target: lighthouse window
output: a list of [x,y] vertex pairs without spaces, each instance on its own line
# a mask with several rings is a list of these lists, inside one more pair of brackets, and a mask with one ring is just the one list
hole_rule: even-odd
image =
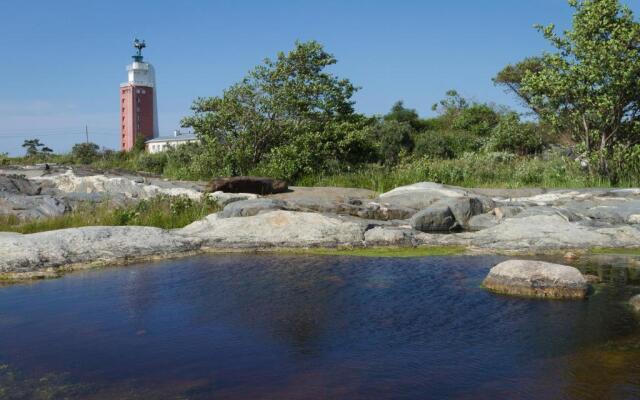
[[139,94],[141,93],[141,90],[140,89],[136,89],[136,93]]
[[142,89],[142,94],[146,94],[146,90]]

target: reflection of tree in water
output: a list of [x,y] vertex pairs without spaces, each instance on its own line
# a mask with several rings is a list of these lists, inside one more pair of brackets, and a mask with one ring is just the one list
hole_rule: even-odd
[[277,257],[261,256],[241,258],[237,256],[217,256],[215,264],[206,266],[206,274],[193,279],[203,279],[196,287],[192,286],[189,293],[179,293],[178,297],[188,297],[192,302],[193,320],[199,324],[207,324],[223,323],[243,326],[245,332],[258,331],[260,336],[266,331],[272,336],[288,345],[295,352],[301,354],[313,353],[320,337],[332,315],[339,312],[335,307],[334,298],[342,283],[342,279],[330,270],[329,265],[314,257],[284,256]]
[[580,269],[582,273],[598,276],[602,282],[618,285],[636,285],[640,284],[640,257],[621,255],[594,255],[587,256],[575,263],[574,266]]
[[130,319],[137,330],[142,330],[146,329],[146,320],[154,306],[158,305],[159,299],[159,293],[160,289],[158,279],[158,274],[153,269],[153,267],[143,267],[131,271],[127,274],[125,284],[122,289],[124,296],[126,307]]

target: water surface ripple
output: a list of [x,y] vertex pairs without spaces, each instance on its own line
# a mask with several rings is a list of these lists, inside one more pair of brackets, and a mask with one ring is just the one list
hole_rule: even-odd
[[505,258],[460,256],[450,257],[388,258],[288,255],[208,255],[159,263],[75,273],[60,279],[0,288],[0,398],[35,398],[35,392],[81,399],[210,399],[541,399],[629,399],[640,398],[640,324],[624,303],[638,287],[627,285],[605,285],[586,301],[543,301],[497,296],[479,287],[489,268]]

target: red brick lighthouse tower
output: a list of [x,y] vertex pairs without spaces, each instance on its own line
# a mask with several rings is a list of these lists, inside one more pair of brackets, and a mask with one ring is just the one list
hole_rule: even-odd
[[157,108],[155,80],[155,72],[153,66],[149,63],[143,62],[142,49],[146,47],[146,43],[135,38],[134,45],[136,53],[133,57],[133,62],[127,66],[128,76],[128,81],[120,85],[120,138],[121,150],[128,151],[133,148],[137,137],[141,136],[148,140],[158,136]]

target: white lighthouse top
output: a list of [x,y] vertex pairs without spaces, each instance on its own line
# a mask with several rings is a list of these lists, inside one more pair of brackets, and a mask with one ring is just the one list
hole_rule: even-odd
[[127,66],[128,76],[128,84],[151,87],[155,87],[155,72],[153,67],[150,63],[142,62],[135,61]]
[[145,41],[140,41],[136,38],[133,45],[136,49],[136,53],[133,57],[133,62],[127,66],[128,76],[128,82],[122,85],[134,85],[151,87],[155,87],[155,72],[152,65],[143,61],[142,51],[146,46]]

